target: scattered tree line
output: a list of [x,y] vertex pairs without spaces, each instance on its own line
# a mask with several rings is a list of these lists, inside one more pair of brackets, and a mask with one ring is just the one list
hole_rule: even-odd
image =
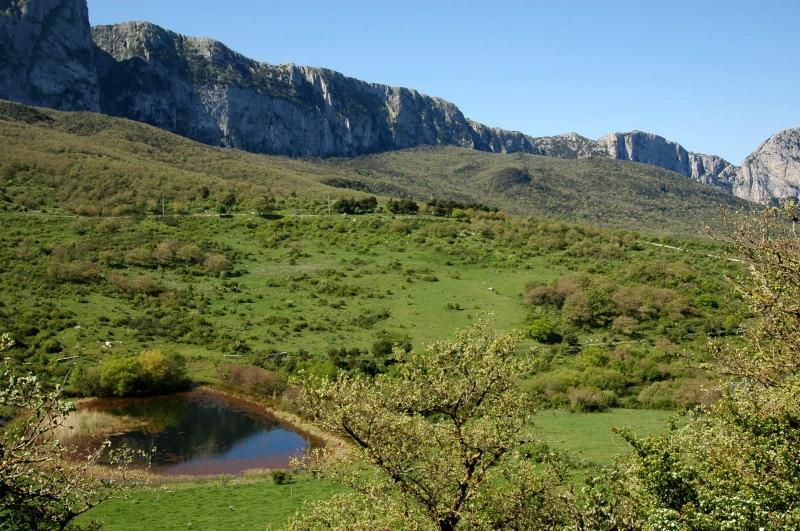
[[333,206],[333,211],[341,214],[358,215],[372,213],[376,210],[378,203],[376,197],[370,195],[370,197],[359,199],[353,199],[343,198],[336,201]]
[[457,213],[460,211],[470,210],[468,209],[486,212],[498,212],[499,208],[489,206],[476,202],[461,202],[450,199],[433,199],[427,202],[426,206],[428,211],[432,215],[442,217],[453,217],[454,211]]

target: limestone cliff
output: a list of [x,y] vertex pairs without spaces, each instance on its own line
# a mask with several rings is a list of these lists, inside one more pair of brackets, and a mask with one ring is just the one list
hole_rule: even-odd
[[326,69],[289,65],[272,65],[251,60],[210,39],[186,37],[147,23],[133,22],[93,28],[97,50],[103,112],[146,122],[206,143],[234,147],[254,152],[300,156],[347,156],[425,145],[455,145],[477,149],[503,151],[502,131],[485,128],[478,132],[455,105],[413,90],[363,82]]
[[694,180],[730,191],[735,170],[733,166],[722,158],[712,155],[706,155],[689,152],[685,149],[681,145],[654,134],[637,131],[625,133],[611,133],[598,140],[598,144],[610,157],[620,160],[634,161],[654,165],[690,177]]
[[800,128],[793,128],[780,131],[765,141],[751,154],[744,161],[736,173],[736,177],[733,187],[734,195],[756,202],[767,203],[775,199],[788,198],[800,198]]
[[52,107],[63,110],[99,110],[98,82],[94,61],[94,46],[91,36],[86,0],[0,0],[0,97],[33,105]]

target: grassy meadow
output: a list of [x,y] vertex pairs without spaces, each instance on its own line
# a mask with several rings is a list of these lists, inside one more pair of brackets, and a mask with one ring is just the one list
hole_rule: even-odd
[[[182,529],[196,529],[200,530],[281,528],[307,503],[312,503],[341,491],[342,487],[315,479],[309,474],[293,474],[287,484],[277,484],[267,473],[203,480],[163,482],[136,490],[129,498],[109,501],[81,517],[81,522],[97,521],[103,524],[103,528],[113,531],[141,527],[157,530]],[[543,410],[535,416],[535,430],[546,444],[573,457],[577,477],[583,477],[592,467],[613,465],[614,459],[628,451],[625,442],[611,431],[615,427],[631,427],[639,436],[662,432],[671,413],[664,411],[614,409],[601,413],[574,413],[563,410]]]
[[[60,378],[73,366],[156,348],[184,355],[195,381],[214,382],[220,365],[228,363],[255,364],[286,376],[300,369],[323,375],[359,366],[375,373],[391,356],[391,344],[404,343],[418,349],[488,315],[498,330],[517,330],[527,337],[525,346],[535,348],[540,371],[529,380],[530,391],[558,406],[570,402],[570,390],[584,387],[611,393],[607,405],[644,406],[675,404],[669,400],[685,383],[702,384],[702,371],[687,366],[682,351],[691,350],[699,362],[707,335],[732,335],[745,313],[721,276],[738,274],[738,266],[715,256],[721,250],[704,242],[685,242],[685,252],[648,244],[648,239],[634,233],[607,231],[531,218],[522,220],[486,213],[463,219],[375,214],[361,216],[288,214],[273,220],[250,215],[227,218],[201,216],[120,218],[93,218],[7,212],[0,259],[3,265],[0,325],[14,335],[17,344],[11,356],[28,366]],[[658,396],[647,401],[636,401],[647,386]],[[531,331],[545,327],[546,338]],[[375,347],[382,339],[389,349]]]

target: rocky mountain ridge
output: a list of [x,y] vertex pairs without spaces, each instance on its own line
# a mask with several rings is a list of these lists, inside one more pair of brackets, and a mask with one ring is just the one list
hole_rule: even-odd
[[104,113],[136,119],[203,142],[262,153],[312,157],[352,156],[426,145],[453,145],[498,153],[521,152],[563,158],[607,157],[655,165],[728,191],[732,189],[733,167],[721,158],[687,152],[683,147],[656,135],[640,132],[612,133],[596,142],[575,133],[545,137],[532,137],[519,132],[493,128],[466,118],[454,104],[409,89],[364,82],[330,70],[292,65],[272,65],[251,60],[210,39],[187,37],[145,22],[134,22],[93,28],[93,37],[98,49],[98,68]]
[[600,157],[644,163],[667,169],[749,200],[763,202],[800,193],[800,167],[797,155],[799,135],[782,132],[767,141],[738,168],[717,156],[693,153],[658,135],[643,132],[611,133],[595,141],[574,133],[538,138],[469,121],[453,103],[409,89],[364,82],[331,70],[293,65],[272,65],[250,59],[211,39],[183,36],[144,21],[90,28],[86,0],[0,0],[0,97],[31,104],[66,110],[91,110],[144,122],[208,144],[236,148],[258,153],[311,157],[353,156],[427,145],[450,145],[498,153],[520,152],[567,159]]

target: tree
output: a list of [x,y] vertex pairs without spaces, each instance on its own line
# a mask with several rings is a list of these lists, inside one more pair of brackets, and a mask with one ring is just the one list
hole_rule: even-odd
[[312,508],[292,524],[294,529],[338,528],[343,529],[429,529],[484,528],[507,529],[551,527],[563,519],[563,512],[552,487],[560,481],[559,467],[549,460],[537,471],[537,462],[525,453],[526,444],[533,440],[529,430],[533,410],[525,394],[518,389],[518,378],[529,370],[529,360],[515,353],[516,337],[509,335],[492,335],[484,323],[458,334],[455,340],[435,343],[422,353],[394,351],[400,362],[396,376],[381,375],[373,379],[342,374],[335,380],[307,380],[302,386],[300,406],[319,426],[352,444],[352,450],[344,454],[319,450],[303,463],[312,470],[353,488],[354,494],[337,496]]
[[712,341],[710,349],[717,359],[715,367],[725,379],[722,384],[723,398],[691,415],[683,426],[675,422],[667,434],[642,439],[625,430],[620,432],[635,450],[622,469],[609,480],[596,479],[581,515],[580,529],[759,530],[763,529],[800,529],[800,241],[796,231],[797,205],[791,202],[782,209],[769,209],[741,219],[735,226],[730,240],[749,267],[749,279],[732,281],[749,305],[755,318],[746,325],[743,336],[736,341]]
[[247,208],[258,216],[267,217],[273,213],[276,208],[275,200],[273,196],[264,194],[249,199],[247,203]]
[[[0,436],[0,529],[27,531],[74,528],[73,520],[104,500],[124,494],[130,479],[128,468],[133,456],[128,449],[112,450],[107,442],[79,460],[55,438],[55,433],[63,426],[72,406],[61,400],[60,387],[48,392],[34,375],[18,376],[7,370],[2,375],[2,387],[0,391],[0,409],[15,411],[21,416],[20,420],[7,427]],[[100,480],[93,468],[102,461],[113,466],[114,480]],[[8,335],[3,335],[1,350],[9,348],[12,344]]]
[[401,199],[399,200],[389,199],[386,204],[387,210],[394,214],[416,214],[419,210],[419,205],[415,201],[408,199]]

